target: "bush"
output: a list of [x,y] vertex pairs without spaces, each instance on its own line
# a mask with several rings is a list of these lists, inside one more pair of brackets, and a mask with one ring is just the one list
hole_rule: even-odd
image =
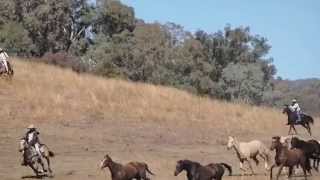
[[81,63],[80,59],[65,52],[51,53],[52,52],[48,53],[47,53],[42,57],[41,62],[44,62],[48,64],[52,64],[61,67],[66,68],[70,68],[75,71],[80,73],[81,72],[86,72],[87,70],[86,66],[85,65]]

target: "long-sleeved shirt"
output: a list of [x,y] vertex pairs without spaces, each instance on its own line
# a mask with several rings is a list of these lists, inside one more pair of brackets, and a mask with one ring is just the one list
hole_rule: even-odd
[[301,108],[300,108],[298,103],[296,103],[290,106],[289,107],[292,112],[300,112],[301,110]]
[[9,57],[7,53],[3,51],[0,53],[0,61],[6,61]]

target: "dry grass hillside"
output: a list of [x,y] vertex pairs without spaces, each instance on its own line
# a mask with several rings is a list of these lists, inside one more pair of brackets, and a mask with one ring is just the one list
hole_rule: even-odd
[[16,73],[12,82],[0,80],[0,96],[2,107],[0,111],[0,115],[3,121],[7,123],[19,124],[33,122],[39,123],[48,122],[61,122],[83,120],[83,119],[92,121],[101,120],[129,121],[148,122],[150,121],[162,123],[184,124],[201,123],[222,130],[226,133],[236,130],[251,130],[255,132],[268,131],[284,123],[284,117],[279,110],[275,110],[268,108],[259,107],[259,108],[241,104],[232,104],[199,97],[190,94],[176,89],[139,83],[134,83],[113,79],[106,79],[90,75],[80,75],[69,70],[59,68],[43,64],[14,60],[14,66]]
[[[18,179],[22,177],[32,175],[30,169],[19,166],[20,155],[17,151],[17,140],[22,134],[29,123],[34,123],[41,132],[41,138],[57,155],[53,160],[53,167],[56,179],[63,180],[110,179],[110,171],[102,172],[97,170],[97,165],[105,153],[109,153],[114,160],[123,163],[134,160],[147,162],[153,171],[157,174],[153,179],[166,180],[180,180],[185,179],[185,173],[175,178],[173,174],[176,160],[186,158],[205,163],[222,161],[232,165],[236,174],[238,174],[238,164],[234,151],[226,151],[226,140],[228,135],[235,135],[241,140],[260,139],[269,146],[271,135],[284,135],[288,132],[285,126],[286,118],[279,109],[275,109],[260,107],[254,107],[242,104],[231,104],[195,96],[177,89],[123,81],[114,79],[106,79],[90,75],[75,73],[69,70],[63,69],[48,65],[14,59],[13,64],[16,73],[12,81],[0,79],[0,100],[1,104],[0,113],[0,179]],[[244,179],[262,179],[262,177],[245,177]],[[236,176],[232,176],[225,179],[243,179]],[[306,135],[306,131],[298,128],[299,132]]]

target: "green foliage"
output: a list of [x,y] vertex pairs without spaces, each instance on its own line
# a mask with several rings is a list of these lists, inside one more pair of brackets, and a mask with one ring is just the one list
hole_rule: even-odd
[[265,87],[264,82],[264,74],[262,70],[260,65],[256,63],[246,64],[236,64],[230,63],[223,71],[222,76],[219,82],[219,84],[222,89],[223,90],[219,93],[223,93],[221,97],[225,97],[230,100],[240,100],[251,103],[256,104],[261,104]]
[[30,55],[33,50],[35,50],[35,47],[32,42],[28,35],[27,31],[24,29],[22,25],[14,22],[8,22],[5,24],[0,26],[0,32],[1,30],[0,37],[0,46],[5,49],[9,51],[11,53],[21,56],[26,56]]
[[109,0],[105,0],[100,3],[101,6],[97,9],[98,14],[97,19],[97,20],[94,24],[94,31],[97,33],[103,33],[103,34],[112,36],[113,34],[120,33],[125,30],[133,31],[135,27],[135,16],[133,8],[122,4],[120,1]]
[[43,0],[14,0],[10,1],[0,0],[0,45],[21,56],[45,56],[49,59],[45,62],[75,69],[80,72],[86,71],[108,77],[124,78],[130,80],[177,87],[197,94],[226,99],[232,101],[241,99],[251,103],[260,104],[264,100],[272,98],[272,81],[276,70],[268,53],[271,47],[268,43],[266,38],[251,34],[249,27],[241,27],[233,28],[228,25],[222,30],[215,33],[208,33],[200,30],[193,34],[184,30],[182,26],[172,23],[161,24],[157,23],[146,23],[141,20],[136,19],[134,9],[116,0],[96,0],[96,6],[91,5],[87,0],[57,0],[53,1]]

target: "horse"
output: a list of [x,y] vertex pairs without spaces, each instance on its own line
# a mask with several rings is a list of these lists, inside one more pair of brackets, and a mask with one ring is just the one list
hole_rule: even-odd
[[229,172],[229,176],[233,175],[232,174],[232,167],[229,165],[225,163],[211,163],[205,166],[208,167],[209,167],[214,175],[215,180],[221,180],[223,175],[224,175],[225,170],[226,168]]
[[147,176],[147,172],[152,175],[154,175],[149,169],[147,164],[143,162],[130,162],[125,165],[119,164],[121,163],[114,162],[108,154],[106,154],[100,164],[100,169],[104,169],[104,168],[108,167],[111,173],[111,176],[112,180],[130,180],[134,179],[141,180],[150,180]]
[[200,164],[200,163],[188,160],[181,160],[177,161],[175,172],[174,171],[174,176],[178,176],[182,171],[186,171],[187,173],[187,179],[190,180],[214,180],[215,178],[215,174],[212,172],[215,171],[211,168],[213,167],[207,167]]
[[318,167],[317,162],[319,162],[320,148],[319,143],[315,140],[311,140],[307,141],[307,142],[296,137],[293,137],[291,141],[291,144],[292,148],[296,148],[301,149],[304,153],[309,163],[309,159],[313,159],[313,168],[317,170],[318,170]]
[[283,167],[287,167],[289,168],[289,172],[288,177],[290,177],[291,176],[293,171],[293,167],[299,165],[302,167],[305,179],[307,179],[307,177],[306,170],[310,171],[310,166],[305,155],[303,151],[299,149],[288,149],[288,147],[284,145],[280,142],[280,137],[278,136],[274,136],[276,137],[272,137],[272,143],[270,149],[271,151],[276,150],[275,162],[276,163],[271,166],[270,171],[270,180],[272,180],[272,172],[274,167],[279,166],[279,169],[276,178],[278,180],[280,175],[283,168]]
[[6,76],[10,78],[12,78],[14,74],[13,68],[12,67],[9,61],[7,61],[8,71],[6,69],[3,63],[1,61],[0,64],[0,76]]
[[297,116],[296,113],[291,111],[289,107],[289,105],[285,105],[284,110],[283,108],[283,113],[288,115],[288,124],[290,127],[288,132],[288,136],[290,134],[292,129],[294,130],[295,134],[298,134],[297,131],[294,126],[296,125],[300,125],[307,129],[307,130],[311,137],[311,129],[310,124],[313,124],[314,122],[313,118],[310,116],[305,114],[301,114],[301,121],[296,121]]
[[[23,138],[20,140],[19,146],[20,144],[19,151],[23,153],[23,156],[24,160],[29,167],[33,170],[37,177],[38,176],[43,172],[47,172],[47,169],[45,169],[44,164],[42,159],[38,154],[33,146],[28,145],[27,141]],[[41,143],[40,149],[41,155],[46,159],[46,163],[48,168],[49,174],[50,172],[49,176],[52,176],[52,171],[50,163],[50,157],[54,157],[54,153],[51,151],[49,149],[46,145],[42,144]],[[39,172],[39,164],[40,164],[42,168]]]
[[247,171],[243,167],[243,163],[246,162],[248,163],[250,170],[251,168],[252,175],[255,174],[252,167],[250,160],[251,159],[253,159],[257,165],[259,164],[259,160],[257,158],[258,154],[265,162],[265,169],[268,170],[268,164],[270,160],[270,153],[268,149],[261,141],[255,140],[248,142],[238,142],[236,138],[234,137],[229,136],[228,140],[227,149],[229,149],[233,148],[235,151],[240,162],[240,170],[245,171],[243,172]]

